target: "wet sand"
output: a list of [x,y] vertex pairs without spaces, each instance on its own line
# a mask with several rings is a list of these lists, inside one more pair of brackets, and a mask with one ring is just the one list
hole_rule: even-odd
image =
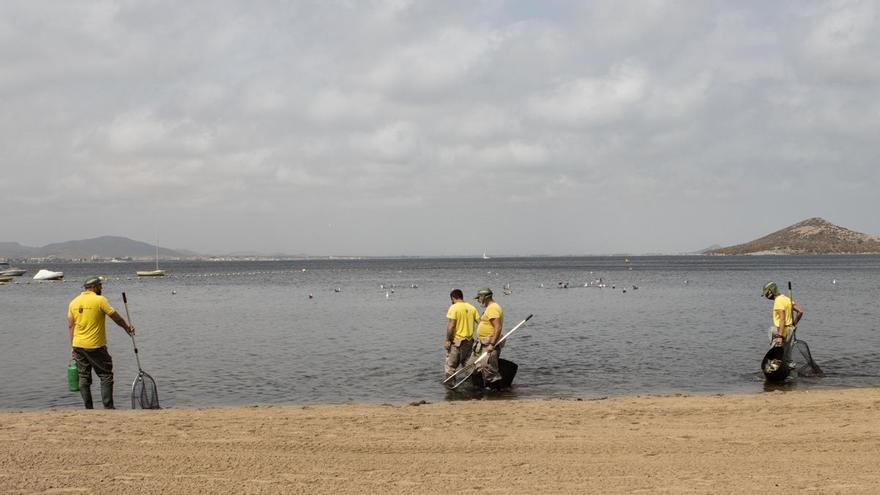
[[65,410],[28,412],[0,412],[0,493],[530,493],[880,493],[880,389],[778,392],[738,396],[663,396],[614,398],[605,400],[477,401],[414,405],[271,406],[140,411]]

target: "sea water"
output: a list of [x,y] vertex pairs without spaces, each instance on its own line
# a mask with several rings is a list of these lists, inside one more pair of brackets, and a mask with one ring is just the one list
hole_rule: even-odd
[[[163,407],[254,404],[387,403],[485,398],[595,398],[626,394],[749,393],[766,390],[759,366],[766,349],[771,303],[760,295],[762,284],[773,279],[783,288],[792,280],[794,297],[807,311],[797,335],[808,343],[827,376],[798,380],[782,389],[880,386],[880,339],[877,303],[880,299],[880,256],[756,257],[613,257],[450,259],[388,259],[162,263],[168,275],[160,278],[137,278],[134,273],[151,267],[136,263],[24,265],[30,272],[0,290],[0,409],[81,407],[80,394],[67,391],[66,372],[70,351],[65,312],[86,274],[102,274],[110,277],[103,293],[120,313],[125,314],[121,293],[127,293],[143,369],[155,377]],[[491,287],[505,312],[505,330],[530,314],[535,316],[511,337],[501,356],[519,364],[512,390],[487,396],[449,392],[442,386],[444,337],[450,289],[461,288],[470,300],[480,287]],[[129,407],[129,390],[137,368],[130,338],[108,318],[108,347],[114,359],[117,406]],[[35,282],[29,278],[41,268],[65,271],[65,282]],[[99,395],[96,377],[92,394]],[[501,291],[509,283],[510,295]]]

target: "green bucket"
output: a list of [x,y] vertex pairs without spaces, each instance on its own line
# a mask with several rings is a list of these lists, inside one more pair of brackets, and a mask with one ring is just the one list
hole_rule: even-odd
[[77,367],[75,361],[71,360],[69,365],[67,369],[68,387],[71,392],[79,391]]

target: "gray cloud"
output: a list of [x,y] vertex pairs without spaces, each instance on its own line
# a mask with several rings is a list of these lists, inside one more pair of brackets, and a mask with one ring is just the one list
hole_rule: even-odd
[[676,252],[744,241],[813,215],[859,230],[880,234],[876,139],[880,117],[877,2],[517,2],[418,2],[377,0],[279,3],[205,2],[6,2],[0,5],[0,145],[3,151],[0,204],[5,239],[33,245],[113,233],[150,241],[158,232],[163,245],[212,253],[240,250],[324,254],[406,254]]

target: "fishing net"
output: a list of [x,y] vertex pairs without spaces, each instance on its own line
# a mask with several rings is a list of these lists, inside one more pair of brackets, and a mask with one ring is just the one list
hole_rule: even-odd
[[132,409],[160,409],[157,386],[155,381],[150,375],[145,372],[141,371],[133,382],[132,388],[131,399]]
[[824,372],[814,360],[811,354],[809,347],[805,341],[794,338],[790,345],[786,346],[785,361],[801,376],[824,376]]
[[472,376],[477,368],[477,362],[473,362],[456,371],[458,372],[445,384],[451,389],[455,389],[467,382],[471,381]]

